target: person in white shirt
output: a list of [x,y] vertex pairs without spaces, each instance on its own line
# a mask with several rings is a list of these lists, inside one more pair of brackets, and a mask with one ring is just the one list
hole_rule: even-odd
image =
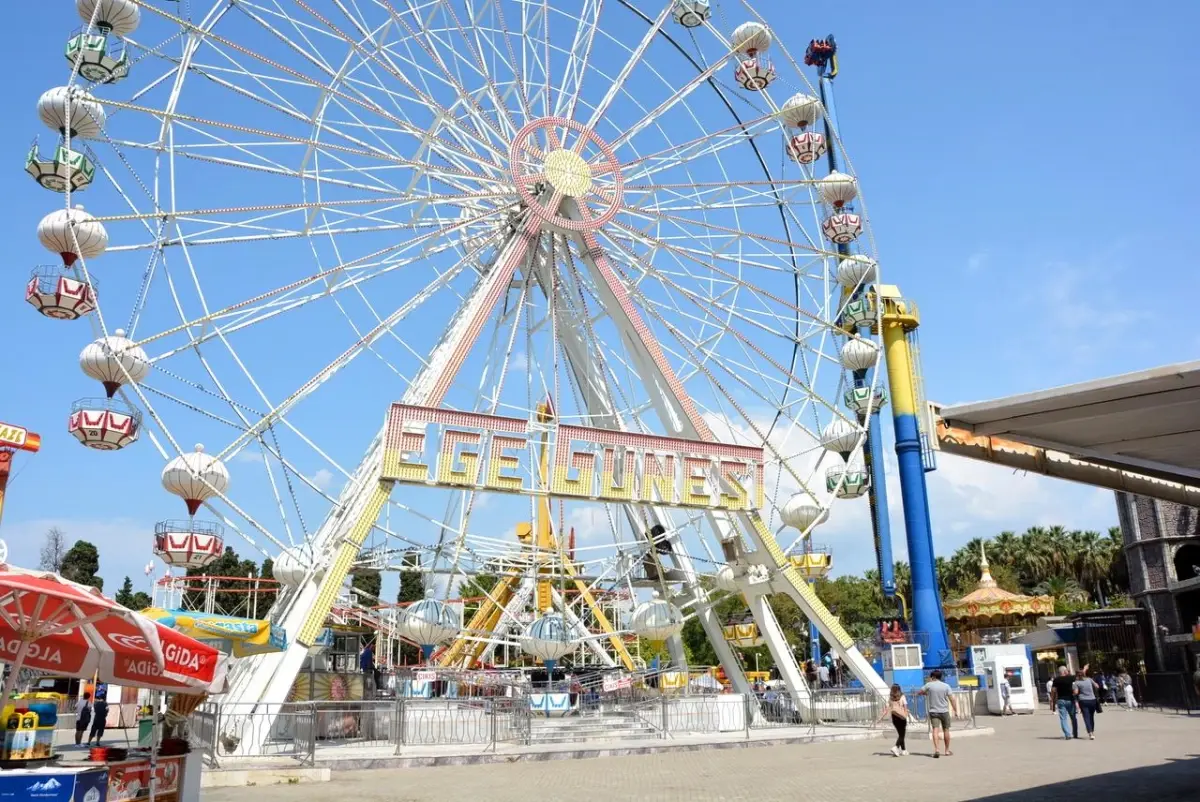
[[1123,687],[1123,693],[1124,699],[1127,709],[1132,710],[1136,709],[1138,705],[1135,695],[1133,685],[1132,678],[1127,672],[1123,672],[1118,679]]
[[821,688],[826,688],[830,687],[830,674],[829,667],[823,663],[818,670],[818,675]]
[[1011,703],[1011,690],[1010,685],[1005,677],[1001,677],[999,684],[999,689],[1002,701],[1002,715],[1011,715],[1015,713]]

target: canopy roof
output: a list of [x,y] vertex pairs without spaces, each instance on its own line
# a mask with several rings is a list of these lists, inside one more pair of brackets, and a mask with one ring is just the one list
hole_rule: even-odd
[[1193,486],[1200,477],[1200,361],[1166,366],[997,400],[943,407],[939,414],[948,423],[977,435],[994,435],[1035,446],[1057,450],[1085,460]]
[[946,602],[942,606],[947,621],[955,621],[988,623],[993,619],[1007,619],[1054,614],[1054,596],[1028,596],[1007,591],[999,587],[990,572],[985,553],[981,544],[981,577],[976,589],[959,599]]

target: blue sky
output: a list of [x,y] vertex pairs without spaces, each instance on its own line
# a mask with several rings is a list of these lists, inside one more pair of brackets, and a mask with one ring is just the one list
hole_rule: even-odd
[[[1193,358],[1200,342],[1176,300],[1193,296],[1200,284],[1190,259],[1199,249],[1194,188],[1200,172],[1193,150],[1198,113],[1194,90],[1200,71],[1189,35],[1200,21],[1200,11],[1188,4],[1143,3],[1133,19],[1127,4],[917,3],[821,7],[765,0],[755,5],[796,54],[812,36],[835,32],[841,45],[842,71],[836,90],[842,133],[867,200],[885,277],[919,302],[923,313],[922,344],[928,396],[945,403],[978,400]],[[65,434],[66,412],[72,399],[93,392],[75,362],[86,336],[81,327],[41,320],[22,300],[26,270],[48,260],[33,234],[38,220],[59,202],[24,176],[21,161],[34,135],[44,132],[33,107],[40,93],[66,79],[62,43],[77,23],[70,3],[60,2],[8,43],[11,62],[24,65],[8,74],[2,101],[8,125],[0,130],[0,147],[11,167],[0,175],[0,204],[8,245],[8,275],[0,306],[8,346],[0,357],[5,383],[0,420],[27,426],[45,437],[41,455],[18,457],[1,531],[17,564],[35,563],[40,534],[51,524],[101,545],[103,572],[111,588],[127,573],[140,580],[154,520],[180,512],[149,476],[133,481]],[[1116,524],[1110,493],[946,458],[929,481],[938,553],[943,554],[976,535],[1052,522],[1098,529]],[[869,564],[857,509],[828,531],[841,570],[859,571]],[[723,4],[731,25],[741,18],[734,3]]]

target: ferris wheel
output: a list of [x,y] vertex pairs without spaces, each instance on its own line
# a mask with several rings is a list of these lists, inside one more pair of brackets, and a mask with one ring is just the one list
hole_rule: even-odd
[[[85,446],[109,450],[129,480],[151,493],[160,481],[187,509],[158,526],[156,552],[174,566],[203,566],[236,539],[272,558],[284,588],[273,616],[299,642],[294,654],[261,657],[240,691],[246,698],[278,698],[347,577],[359,565],[420,567],[432,594],[446,600],[479,574],[518,577],[496,615],[531,654],[548,641],[600,642],[634,623],[665,638],[680,661],[675,614],[698,615],[731,677],[740,674],[710,608],[715,593],[743,593],[772,650],[787,649],[764,595],[790,593],[859,676],[880,682],[803,580],[801,555],[835,499],[865,493],[862,420],[877,406],[875,309],[862,290],[878,279],[853,174],[822,169],[824,110],[792,54],[750,5],[702,0],[365,0],[75,1],[83,27],[69,37],[62,70],[37,105],[54,141],[32,147],[26,169],[47,192],[39,239],[62,263],[34,270],[25,297],[54,325],[80,326],[82,371],[105,390],[73,405],[69,428]],[[663,594],[623,621],[584,611],[587,596],[650,594]],[[466,623],[433,609],[431,629],[445,646]]]

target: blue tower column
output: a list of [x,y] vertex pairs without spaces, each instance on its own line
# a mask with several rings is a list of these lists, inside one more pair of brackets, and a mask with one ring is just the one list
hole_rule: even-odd
[[[820,637],[819,629],[814,621],[810,620],[809,625],[810,651],[810,657],[815,667],[819,665],[821,660]],[[811,578],[807,581],[815,591],[815,579]]]
[[[895,427],[895,446],[898,462],[912,585],[912,620],[915,637],[922,647],[924,664],[927,669],[954,667],[954,662],[949,643],[937,580],[920,429],[918,415],[914,365],[908,332],[916,329],[919,323],[915,307],[903,301],[894,287],[880,288],[879,302],[885,304],[882,311],[883,335]],[[886,297],[883,289],[891,291]]]

